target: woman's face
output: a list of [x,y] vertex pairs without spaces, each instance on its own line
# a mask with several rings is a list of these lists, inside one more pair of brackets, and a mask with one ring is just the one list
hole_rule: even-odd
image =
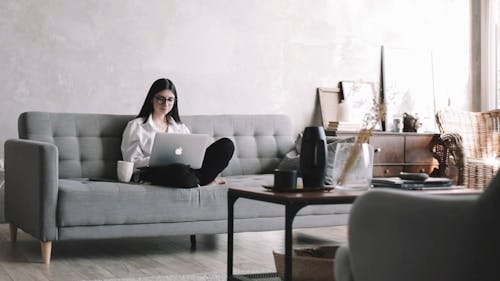
[[153,101],[153,107],[154,113],[166,115],[167,114],[171,111],[175,103],[176,102],[174,93],[170,90],[165,90],[158,92],[153,98],[152,103]]

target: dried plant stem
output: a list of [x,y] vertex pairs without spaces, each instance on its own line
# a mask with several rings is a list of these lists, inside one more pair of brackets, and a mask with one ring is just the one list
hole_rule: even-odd
[[361,152],[361,150],[363,143],[367,143],[371,135],[373,128],[369,128],[367,129],[361,129],[351,151],[344,167],[343,168],[342,172],[337,181],[338,185],[344,185],[348,174],[353,170]]

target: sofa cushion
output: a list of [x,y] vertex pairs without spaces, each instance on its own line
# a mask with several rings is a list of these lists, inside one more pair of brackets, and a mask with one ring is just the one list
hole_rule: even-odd
[[196,220],[198,214],[196,213],[199,200],[199,193],[196,189],[168,188],[150,185],[133,184],[114,182],[88,181],[84,179],[68,179],[59,181],[59,186],[57,216],[57,224],[61,227],[70,226],[124,224],[149,223]]
[[[79,226],[173,222],[178,222],[223,220],[227,218],[227,189],[231,187],[242,187],[259,186],[272,183],[272,175],[231,176],[226,178],[227,183],[223,185],[212,185],[189,189],[161,187],[161,186],[108,182],[88,181],[84,179],[68,179],[59,181],[58,207],[57,222],[59,227]],[[284,217],[284,206],[256,201],[242,198],[237,201],[235,207],[235,218]],[[297,215],[320,214],[347,214],[351,205],[325,205],[323,206],[309,206],[300,211]]]
[[[273,183],[273,177],[270,173],[265,175],[238,176],[226,177],[227,184],[218,186],[204,186],[199,188],[200,192],[200,202],[201,206],[205,212],[211,214],[212,219],[227,219],[227,190],[232,187],[244,188],[247,187],[259,187],[264,184],[269,185]],[[234,211],[235,218],[255,218],[278,217],[284,217],[285,213],[285,209],[283,205],[276,204],[241,198],[236,201]],[[297,216],[308,215],[339,214],[346,214],[350,211],[351,204],[343,205],[314,205],[306,206],[297,213]],[[298,178],[298,184],[302,183],[301,178]]]

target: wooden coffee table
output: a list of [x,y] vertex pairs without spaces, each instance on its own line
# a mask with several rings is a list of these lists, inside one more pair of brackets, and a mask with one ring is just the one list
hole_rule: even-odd
[[[228,188],[228,229],[227,276],[227,281],[245,281],[250,280],[275,281],[282,281],[275,273],[270,273],[239,275],[233,275],[233,247],[234,225],[234,204],[238,198],[244,198],[278,204],[285,205],[285,281],[291,281],[292,273],[292,226],[294,218],[298,211],[304,207],[310,205],[333,204],[344,204],[353,203],[357,197],[367,191],[343,190],[334,189],[329,191],[275,192],[259,187],[251,188]],[[481,192],[479,190],[465,189],[436,190],[428,191],[404,191],[411,192],[437,194],[476,194]]]

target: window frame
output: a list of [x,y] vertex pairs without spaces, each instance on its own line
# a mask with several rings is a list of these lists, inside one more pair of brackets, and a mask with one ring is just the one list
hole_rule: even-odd
[[480,18],[481,34],[480,46],[481,68],[480,82],[481,90],[481,110],[483,111],[500,108],[500,39],[500,11],[500,0],[481,0]]

